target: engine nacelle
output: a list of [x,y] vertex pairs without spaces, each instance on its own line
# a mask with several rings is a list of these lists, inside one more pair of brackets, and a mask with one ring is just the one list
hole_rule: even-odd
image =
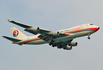
[[72,46],[67,45],[66,48],[63,49],[70,50],[72,49]]
[[32,28],[27,28],[23,31],[32,32],[30,33],[38,34],[39,32],[39,27],[30,27]]
[[70,42],[69,45],[72,46],[77,46],[79,44],[76,42]]
[[59,32],[57,31],[50,31],[48,34],[56,36],[57,35],[59,35]]

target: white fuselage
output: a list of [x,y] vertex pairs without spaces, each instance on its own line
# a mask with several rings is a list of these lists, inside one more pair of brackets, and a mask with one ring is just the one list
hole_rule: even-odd
[[[85,36],[91,34],[95,32],[99,29],[99,27],[91,24],[85,24],[81,25],[67,29],[61,30],[58,31],[61,33],[67,34],[67,36],[58,37],[53,40],[56,42],[63,42],[71,40],[75,38]],[[36,44],[34,45],[41,44],[48,43],[51,41],[46,41],[39,38],[37,37],[40,35],[34,35],[36,36],[26,37],[28,38],[24,38],[20,39],[23,41],[18,42],[14,42],[12,43],[21,44]]]

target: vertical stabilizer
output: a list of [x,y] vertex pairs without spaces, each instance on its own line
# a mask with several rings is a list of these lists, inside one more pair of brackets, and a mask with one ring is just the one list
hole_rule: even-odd
[[20,32],[17,28],[13,27],[11,29],[10,27],[13,37],[14,38],[19,39],[27,37],[28,36],[24,35],[21,31]]

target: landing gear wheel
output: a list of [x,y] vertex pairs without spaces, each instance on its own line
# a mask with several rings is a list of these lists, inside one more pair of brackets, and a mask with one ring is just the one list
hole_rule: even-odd
[[51,45],[54,43],[54,40],[53,40],[48,44]]
[[52,47],[55,47],[57,45],[52,45]]
[[62,48],[65,50],[66,50],[66,47]]
[[48,44],[51,46],[51,43]]
[[88,39],[90,39],[90,35],[92,34],[88,34]]
[[87,38],[90,39],[90,37]]
[[63,48],[61,46],[57,46],[58,50],[59,49]]

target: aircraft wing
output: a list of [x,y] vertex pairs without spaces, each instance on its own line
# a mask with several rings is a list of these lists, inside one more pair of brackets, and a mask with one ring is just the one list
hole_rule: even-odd
[[30,28],[33,27],[25,24],[24,24],[14,21],[13,21],[9,19],[7,19],[8,21],[19,26],[26,28]]
[[35,27],[21,23],[7,19],[8,21],[12,23],[22,27],[26,29],[23,30],[33,34],[39,34],[37,33],[42,34],[38,37],[44,40],[48,38],[46,37],[53,38],[64,36],[68,36],[69,34],[60,33],[59,31],[52,31],[44,29],[38,28],[40,27]]
[[13,21],[9,19],[7,19],[8,21],[12,23],[22,27],[27,29],[24,30],[26,31],[34,34],[38,34],[37,33],[39,29],[39,33],[42,33],[40,34],[50,32],[50,30],[40,29],[38,28],[40,27],[32,27],[32,26],[21,23],[14,21]]

